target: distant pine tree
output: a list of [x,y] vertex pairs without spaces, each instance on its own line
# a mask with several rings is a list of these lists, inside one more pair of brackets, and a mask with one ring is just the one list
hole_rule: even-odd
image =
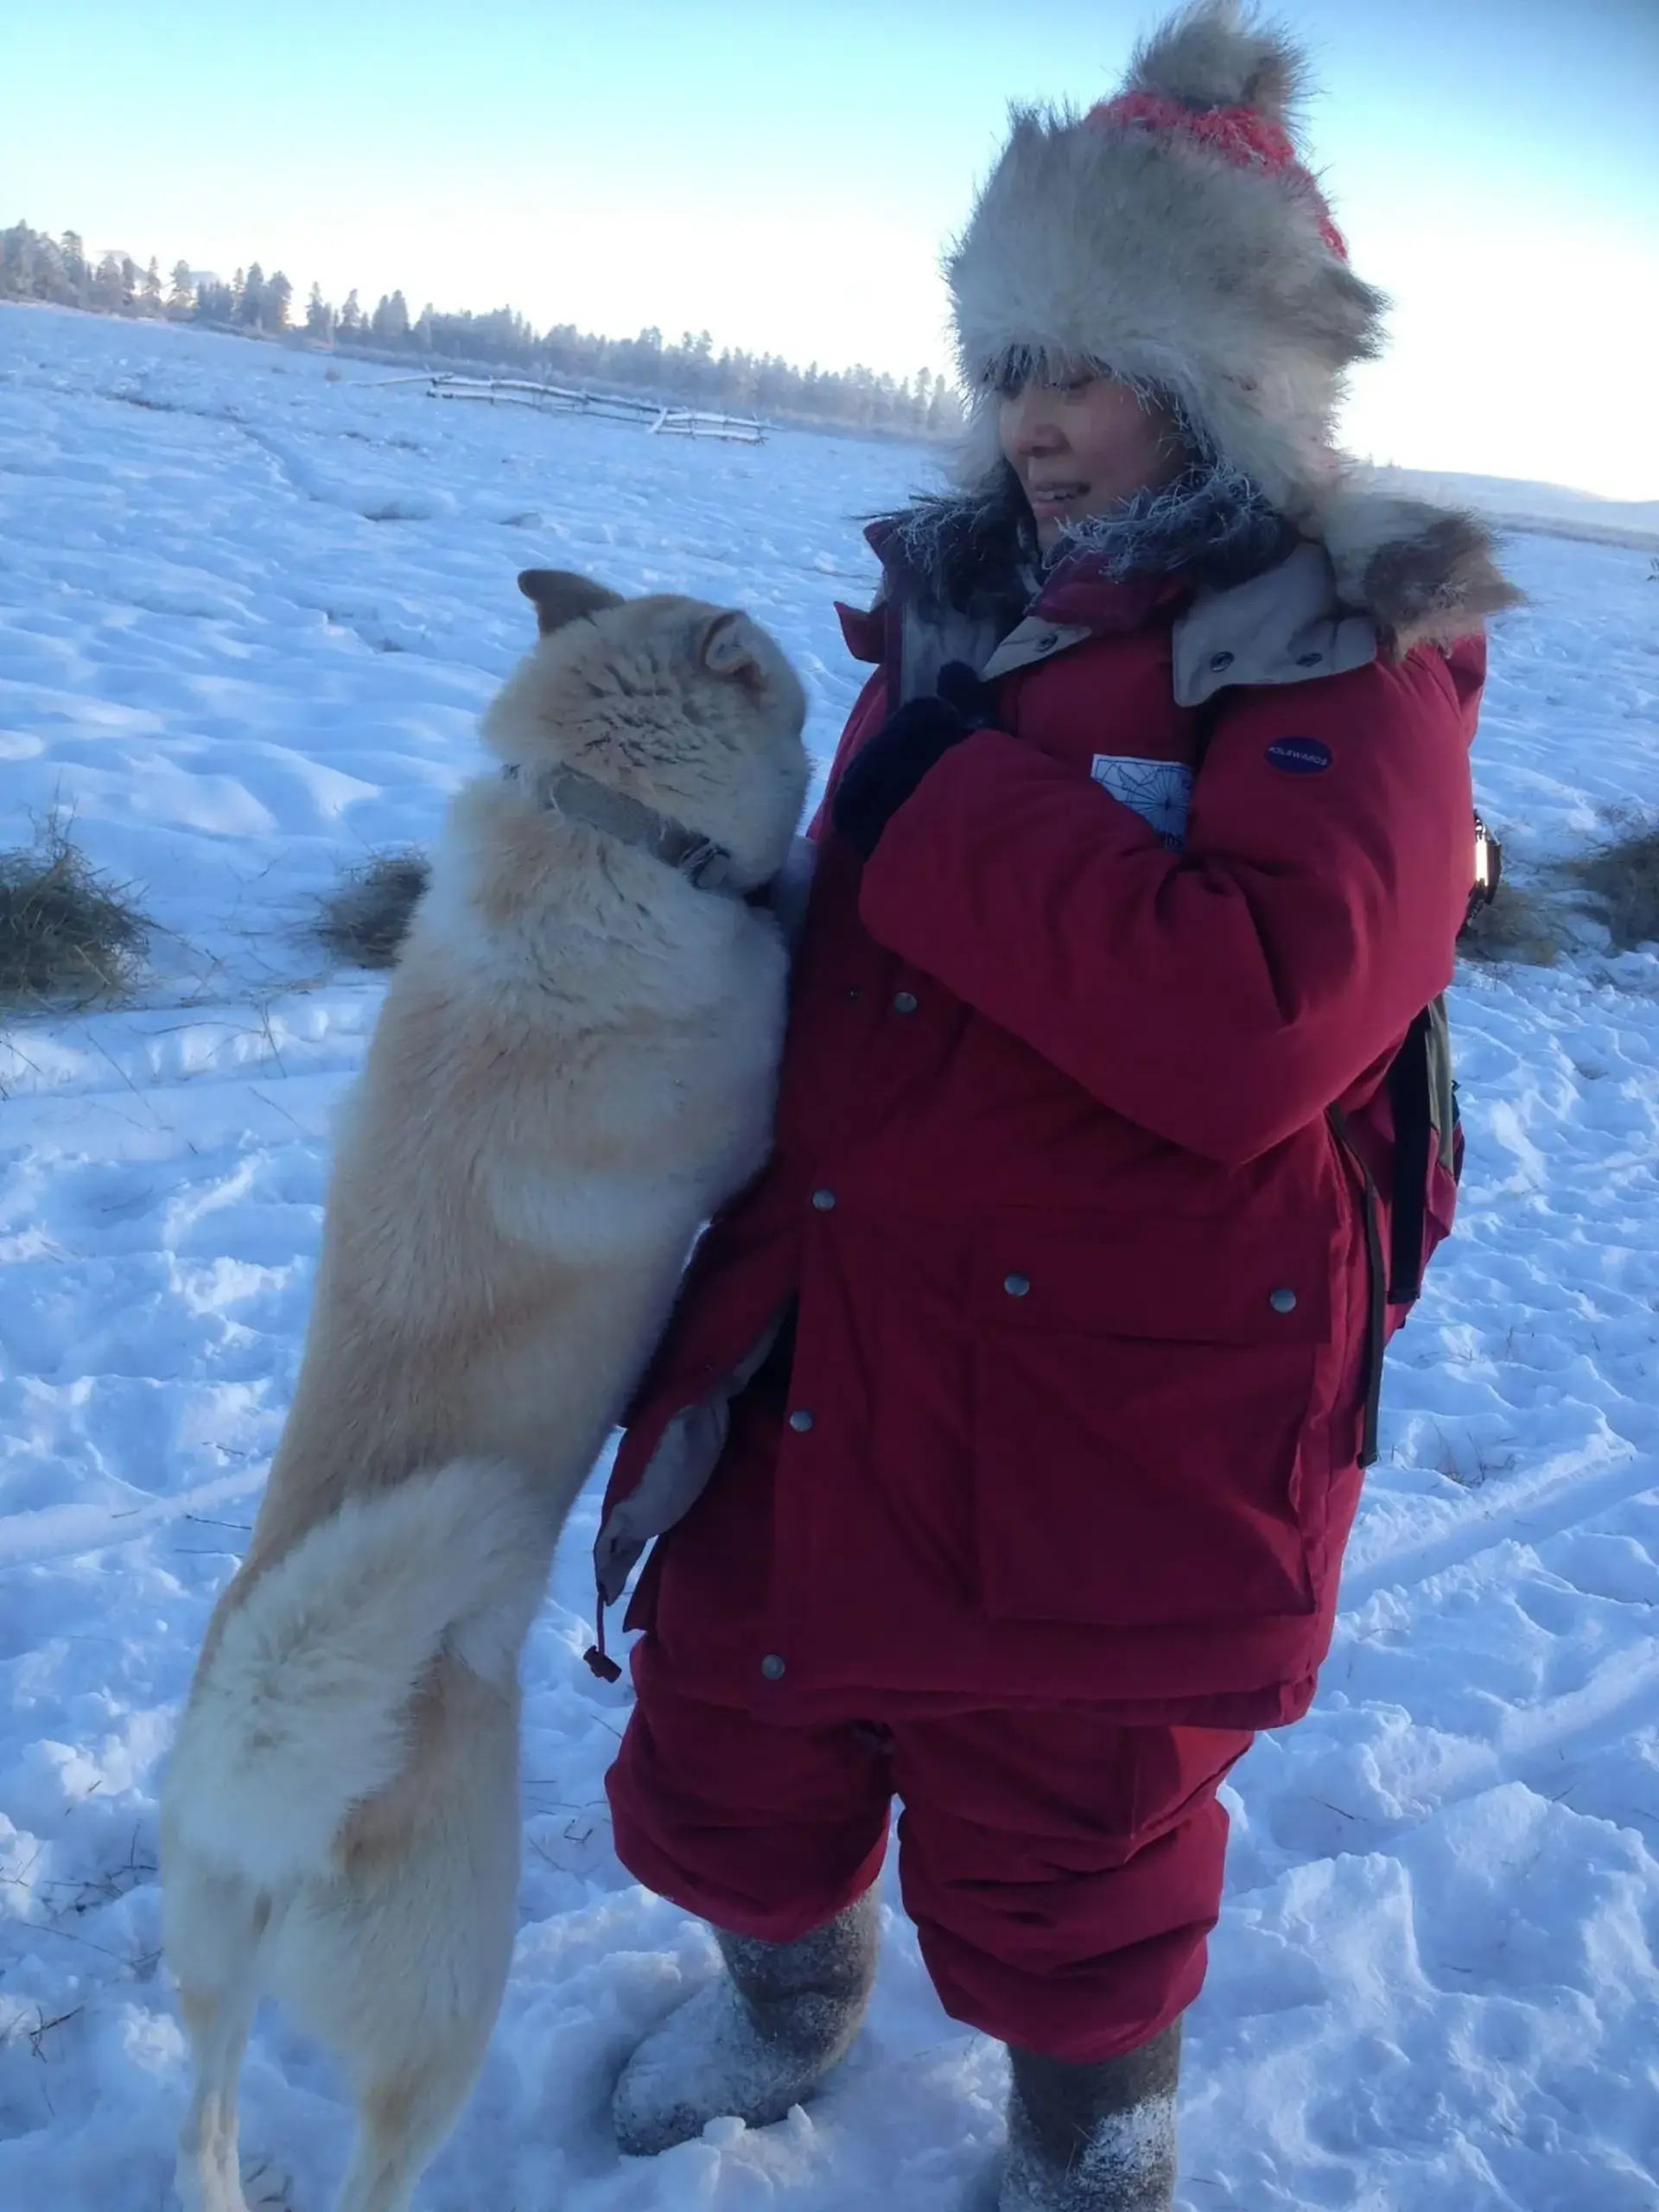
[[388,296],[383,296],[377,306],[370,324],[370,334],[377,343],[391,346],[406,345],[410,338],[410,327],[407,303],[400,289]]
[[143,310],[147,316],[161,316],[163,308],[163,287],[157,258],[152,256],[141,282],[141,293]]
[[237,321],[250,328],[261,329],[264,327],[268,308],[267,286],[261,265],[257,262],[249,265],[243,281],[240,296],[237,308]]
[[360,306],[357,289],[353,287],[349,292],[340,315],[338,327],[341,337],[361,337],[365,326],[365,319]]
[[207,278],[198,288],[194,319],[203,322],[226,324],[235,321],[240,285],[226,283],[221,280]]
[[77,304],[78,292],[70,278],[60,248],[48,234],[39,234],[35,240],[35,296],[54,304],[69,305]]
[[926,427],[931,435],[953,435],[961,429],[963,421],[961,405],[941,373],[935,378],[926,418]]
[[78,292],[71,281],[60,247],[47,234],[35,232],[25,222],[0,232],[0,298],[35,301],[62,305],[78,304]]
[[36,289],[38,296],[57,304],[75,305],[78,296],[76,288],[72,283],[60,247],[48,235],[41,234],[36,240]]
[[264,327],[271,332],[280,333],[288,330],[293,287],[286,275],[279,270],[266,283]]
[[335,320],[334,310],[324,299],[319,283],[314,281],[307,308],[305,327],[308,335],[320,342],[330,342],[334,336]]
[[166,304],[168,314],[181,320],[190,315],[195,304],[195,288],[188,264],[181,259],[174,266]]
[[0,234],[0,298],[23,299],[34,296],[35,236],[27,225],[21,222]]
[[89,289],[90,303],[99,312],[116,314],[122,312],[124,302],[124,285],[121,257],[111,251],[102,256],[91,278]]
[[84,301],[89,291],[91,273],[86,260],[81,235],[71,231],[65,231],[60,242],[60,249],[67,275],[78,300]]

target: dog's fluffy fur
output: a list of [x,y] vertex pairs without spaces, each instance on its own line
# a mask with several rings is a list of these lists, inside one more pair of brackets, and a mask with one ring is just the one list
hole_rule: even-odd
[[737,893],[769,883],[785,861],[806,784],[801,687],[772,640],[744,617],[670,597],[626,602],[582,579],[531,574],[543,637],[486,717],[485,739],[518,774],[480,776],[459,793],[339,1138],[315,1297],[298,1390],[245,1560],[214,1613],[163,1791],[164,1932],[199,2069],[178,2173],[188,2212],[242,2212],[234,2107],[240,2054],[257,1998],[270,1990],[344,2057],[358,2106],[359,2137],[340,2212],[401,2212],[470,2089],[498,2009],[512,1948],[518,1859],[518,1661],[563,1517],[660,1329],[696,1228],[765,1158],[782,1026],[787,954],[767,912],[694,885],[656,856],[543,806],[537,780],[569,766],[724,847]]

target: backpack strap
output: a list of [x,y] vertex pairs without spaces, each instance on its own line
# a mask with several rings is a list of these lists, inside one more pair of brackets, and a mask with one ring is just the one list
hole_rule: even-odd
[[1359,1465],[1368,1470],[1378,1458],[1380,1402],[1388,1336],[1388,1273],[1381,1224],[1381,1202],[1376,1182],[1359,1147],[1352,1141],[1345,1113],[1335,1104],[1327,1111],[1327,1121],[1342,1152],[1362,1178],[1370,1286],[1366,1392]]
[[1414,1020],[1387,1076],[1395,1127],[1386,1249],[1381,1194],[1363,1149],[1354,1142],[1346,1116],[1338,1105],[1328,1109],[1327,1121],[1340,1148],[1362,1179],[1369,1271],[1368,1376],[1360,1465],[1368,1468],[1377,1458],[1380,1399],[1391,1307],[1414,1304],[1421,1289],[1430,1161],[1436,1149],[1446,1170],[1455,1175],[1460,1165],[1457,1142],[1457,1108],[1451,1071],[1449,1027],[1444,998],[1438,998]]
[[1427,1012],[1414,1019],[1389,1069],[1388,1081],[1395,1129],[1387,1299],[1389,1305],[1414,1304],[1421,1294],[1427,1190],[1433,1128],[1431,1109]]
[[1416,1016],[1389,1070],[1388,1082],[1395,1128],[1388,1302],[1409,1306],[1421,1294],[1424,1262],[1426,1217],[1430,1160],[1437,1148],[1442,1165],[1455,1176],[1459,1166],[1456,1141],[1457,1111],[1447,1012],[1443,995]]

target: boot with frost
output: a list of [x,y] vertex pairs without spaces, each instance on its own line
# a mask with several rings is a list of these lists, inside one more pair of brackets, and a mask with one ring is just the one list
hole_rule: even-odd
[[623,2075],[613,2105],[617,2139],[625,2154],[646,2157],[698,2137],[709,2119],[735,2114],[754,2127],[779,2121],[814,2088],[848,2051],[862,2022],[874,1984],[879,1947],[880,1907],[871,1892],[824,1927],[792,1942],[777,1943],[715,1931],[727,1972],[676,2012],[639,2047]]
[[1176,2174],[1176,2095],[1179,2069],[1180,2026],[1179,2021],[1153,2042],[1129,2054],[1094,2065],[1074,2064],[1012,2050],[1013,2088],[1009,2109],[1009,2146],[998,2212],[1171,2212]]

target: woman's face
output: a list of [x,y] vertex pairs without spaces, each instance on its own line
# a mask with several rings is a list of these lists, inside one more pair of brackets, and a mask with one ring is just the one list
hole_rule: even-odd
[[1087,373],[1061,385],[1032,380],[1001,401],[999,430],[1003,453],[1018,477],[1035,521],[1039,543],[1046,550],[1054,545],[1065,524],[1107,512],[1141,490],[1160,488],[1181,474],[1189,461],[1174,417],[1168,408],[1109,378]]

